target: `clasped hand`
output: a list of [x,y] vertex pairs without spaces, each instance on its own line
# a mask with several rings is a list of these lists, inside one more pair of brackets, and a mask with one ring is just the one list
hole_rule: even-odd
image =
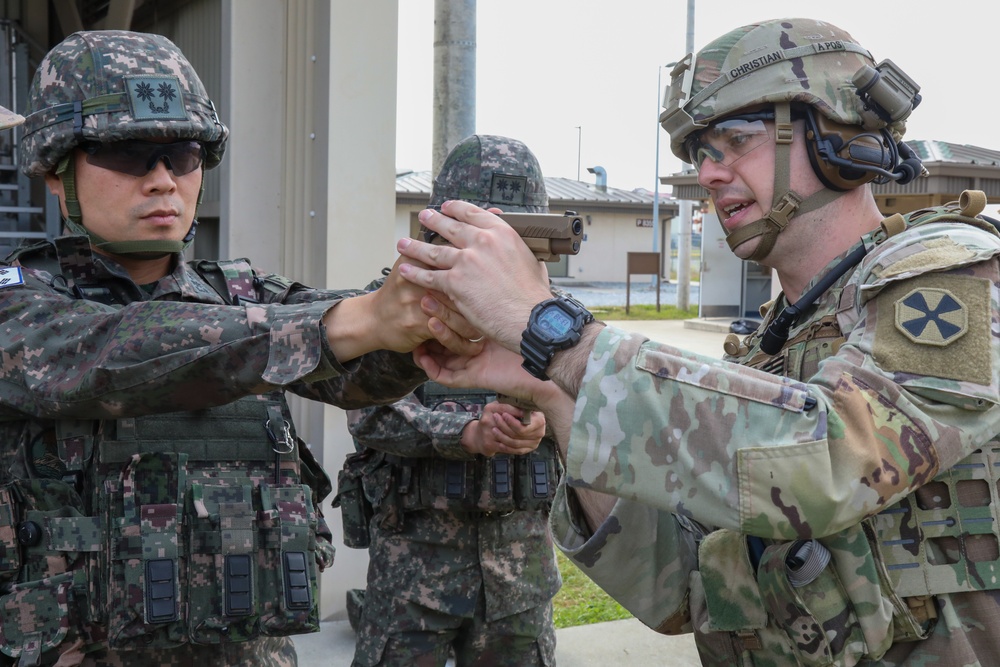
[[528,424],[524,424],[519,420],[523,412],[520,408],[494,401],[484,406],[480,418],[469,423],[462,432],[462,446],[470,453],[491,457],[498,454],[523,455],[535,450],[545,433],[545,419],[542,413],[535,411],[531,412]]

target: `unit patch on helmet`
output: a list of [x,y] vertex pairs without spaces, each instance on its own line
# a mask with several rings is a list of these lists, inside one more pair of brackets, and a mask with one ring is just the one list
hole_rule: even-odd
[[983,384],[992,383],[992,360],[990,342],[990,316],[991,310],[990,281],[982,278],[940,273],[928,273],[884,288],[874,299],[874,312],[868,315],[876,320],[875,336],[872,345],[873,357],[883,370]]
[[0,288],[10,287],[23,284],[24,282],[20,267],[4,267],[0,269]]
[[182,90],[177,77],[163,76],[132,76],[125,77],[129,100],[134,118],[139,121],[150,120],[187,120],[188,116],[182,95]]
[[521,206],[525,205],[525,195],[527,188],[527,177],[509,175],[494,173],[492,177],[490,201],[515,206]]

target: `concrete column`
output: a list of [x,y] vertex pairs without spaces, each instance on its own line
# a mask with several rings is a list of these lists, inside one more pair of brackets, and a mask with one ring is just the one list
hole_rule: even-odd
[[[355,3],[320,0],[223,0],[223,63],[225,87],[221,112],[233,131],[224,164],[227,169],[221,217],[224,257],[249,257],[260,266],[317,287],[362,288],[395,261],[395,156],[396,78],[398,5],[394,2]],[[334,481],[346,455],[354,450],[343,409],[294,398],[290,401],[297,429]],[[322,619],[346,620],[345,590],[365,586],[368,552],[343,547],[340,511],[331,508],[329,497],[322,507],[332,531],[337,552],[335,566],[322,576],[320,608]]]
[[[335,2],[328,22],[329,58],[328,147],[325,216],[327,226],[326,257],[327,287],[363,287],[395,262],[395,167],[396,83],[398,6],[396,2]],[[365,586],[368,561],[368,551],[343,547],[340,510],[332,510],[326,502],[324,506],[337,548],[336,565],[322,577],[322,612],[325,619],[346,619],[345,590]],[[314,449],[322,445],[322,463],[334,480],[347,454],[355,450],[346,426],[346,412],[328,405],[324,411],[322,443],[314,442]]]
[[476,0],[435,0],[433,128],[432,174],[437,174],[444,162],[450,149],[463,139],[475,133],[476,99]]

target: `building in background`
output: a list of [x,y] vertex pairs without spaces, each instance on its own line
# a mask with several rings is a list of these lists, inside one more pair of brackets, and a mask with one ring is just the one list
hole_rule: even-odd
[[[652,252],[662,252],[664,275],[670,272],[670,261],[665,240],[670,238],[672,219],[678,215],[678,204],[661,192],[659,208],[660,227],[654,235],[652,216],[653,193],[646,190],[623,190],[607,186],[600,176],[594,184],[558,177],[544,177],[551,213],[574,212],[584,220],[584,240],[579,255],[565,256],[548,266],[550,277],[577,280],[584,282],[626,282],[626,261],[628,252]],[[417,214],[427,206],[432,186],[432,173],[428,171],[400,171],[396,177],[396,235],[416,237],[419,229]],[[572,281],[561,283],[567,289],[572,290]]]
[[[759,307],[776,296],[780,288],[768,269],[755,262],[745,262],[732,254],[725,242],[721,226],[704,189],[698,183],[696,173],[692,170],[662,177],[662,183],[673,186],[673,194],[677,200],[693,200],[702,212],[703,226],[699,312],[700,317],[746,317],[759,318]],[[1000,150],[955,144],[937,140],[907,140],[908,144],[923,162],[929,176],[918,178],[903,186],[893,182],[872,185],[873,193],[882,215],[903,213],[956,201],[965,189],[984,190],[989,204],[1000,204]],[[732,289],[733,284],[741,285],[740,291]]]

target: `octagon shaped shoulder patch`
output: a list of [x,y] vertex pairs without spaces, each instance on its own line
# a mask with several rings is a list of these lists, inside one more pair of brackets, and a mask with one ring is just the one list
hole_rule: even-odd
[[958,340],[968,330],[968,310],[964,303],[955,295],[944,289],[927,287],[915,289],[895,302],[895,323],[898,330],[905,336],[915,343],[925,345],[946,346]]
[[899,372],[931,378],[969,382],[989,386],[993,380],[991,317],[991,280],[973,275],[929,273],[888,285],[869,303],[868,328],[874,323],[872,354],[877,365],[887,372]]

